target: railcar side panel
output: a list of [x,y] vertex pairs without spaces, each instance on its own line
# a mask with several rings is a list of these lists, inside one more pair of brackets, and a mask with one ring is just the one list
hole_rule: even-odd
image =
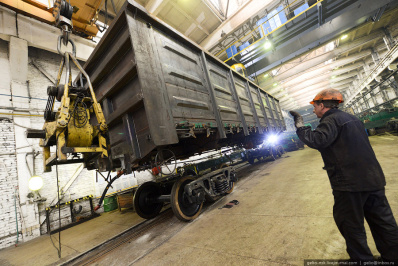
[[229,67],[165,24],[153,17],[134,1],[127,1],[84,66],[91,79],[96,96],[102,107],[109,130],[109,142],[112,160],[120,160],[125,167],[138,165],[149,161],[157,151],[163,148],[174,150],[176,154],[189,156],[195,152],[195,147],[200,147],[201,151],[217,148],[221,145],[242,144],[247,136],[252,139],[264,139],[263,132],[284,130],[284,124],[278,101],[246,78],[233,71]]

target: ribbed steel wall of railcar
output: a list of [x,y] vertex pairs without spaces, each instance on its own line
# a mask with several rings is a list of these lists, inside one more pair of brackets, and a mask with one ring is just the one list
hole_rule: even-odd
[[282,128],[284,128],[284,122],[282,114],[280,110],[278,102],[274,97],[270,96],[268,97],[272,112],[273,115],[277,123],[277,127]]
[[261,99],[263,95],[265,95],[266,94],[257,87],[252,84],[249,84],[249,86],[252,97],[257,114],[259,121],[260,125],[266,129],[270,129],[270,121],[267,116],[266,111],[263,104]]
[[269,122],[269,127],[270,125],[271,129],[275,129],[277,126],[277,124],[274,118],[274,116],[270,108],[270,104],[268,100],[268,95],[266,93],[262,93],[261,95],[261,99],[264,106],[267,118]]
[[174,122],[176,124],[186,123],[200,125],[204,124],[208,126],[216,128],[216,121],[209,94],[209,90],[206,83],[206,79],[201,58],[201,53],[187,47],[182,43],[177,42],[161,32],[154,29],[154,35],[157,48],[165,84]]
[[253,112],[251,104],[250,99],[248,96],[245,82],[246,81],[239,78],[238,75],[234,74],[234,81],[236,90],[241,106],[244,117],[245,120],[248,127],[253,127],[257,126],[256,123],[254,116],[254,112]]
[[242,124],[240,116],[239,117],[237,102],[232,91],[230,86],[228,77],[229,73],[229,69],[226,69],[216,64],[211,61],[207,61],[208,63],[211,85],[213,87],[218,110],[219,110],[222,122],[223,122],[223,127],[227,128],[230,127],[236,127]]
[[[90,77],[97,99],[101,104],[108,128],[112,159],[118,159],[122,156],[127,155],[131,161],[140,158],[142,154],[147,154],[156,146],[152,143],[149,143],[145,138],[150,134],[144,108],[143,99],[142,87],[138,78],[136,57],[133,48],[126,16],[124,13],[117,18],[112,26],[106,33],[88,60],[84,67]],[[146,145],[139,145],[144,142]]]

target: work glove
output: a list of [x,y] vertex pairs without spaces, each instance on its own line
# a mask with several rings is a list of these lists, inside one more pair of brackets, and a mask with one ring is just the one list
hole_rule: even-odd
[[294,111],[289,111],[289,112],[294,118],[294,120],[296,128],[304,127],[305,126],[304,123],[302,116],[298,113]]

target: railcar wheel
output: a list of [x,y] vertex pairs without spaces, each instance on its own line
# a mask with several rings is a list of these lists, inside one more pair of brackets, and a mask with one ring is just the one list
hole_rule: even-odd
[[199,203],[190,203],[184,191],[184,187],[189,183],[195,179],[189,175],[178,180],[173,186],[171,194],[171,203],[172,209],[174,213],[179,220],[185,221],[189,221],[193,220],[198,217],[203,206],[203,202]]
[[272,161],[275,161],[276,159],[276,153],[275,149],[271,147],[270,150],[270,157]]
[[286,152],[283,146],[281,144],[280,149],[282,155],[286,153]]
[[278,146],[277,148],[276,146],[276,153],[277,157],[280,157],[285,153],[283,147],[282,146]]
[[251,155],[250,154],[249,152],[247,156],[247,162],[248,160],[249,164],[254,164],[254,162],[255,158]]
[[156,202],[155,199],[162,195],[160,186],[154,182],[146,182],[139,187],[135,193],[133,200],[134,208],[137,214],[141,217],[145,219],[150,219],[156,217],[160,212],[163,206],[163,202]]

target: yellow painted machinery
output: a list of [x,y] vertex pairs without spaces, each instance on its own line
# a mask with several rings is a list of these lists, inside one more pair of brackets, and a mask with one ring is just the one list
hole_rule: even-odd
[[[101,106],[97,101],[89,77],[75,57],[76,51],[74,43],[68,36],[71,31],[72,25],[70,20],[72,15],[70,8],[64,1],[59,1],[59,5],[55,9],[57,21],[57,25],[62,29],[63,34],[58,37],[58,52],[63,56],[61,62],[55,86],[49,86],[47,90],[48,100],[44,115],[45,123],[42,130],[28,130],[28,138],[41,138],[40,144],[43,148],[44,168],[46,172],[51,171],[51,166],[55,164],[61,164],[81,162],[86,163],[85,167],[90,168],[87,164],[88,160],[98,156],[104,158],[108,157],[107,145],[106,140],[107,127]],[[72,61],[80,71],[80,77],[77,82],[72,83],[72,78],[71,65]],[[67,45],[68,43],[72,43],[73,52],[61,52],[61,44]],[[65,71],[65,84],[60,84],[62,75]],[[60,105],[56,112],[54,109],[56,100],[60,102]],[[55,145],[56,147],[55,152],[51,153],[50,148]],[[89,86],[83,87],[83,81]],[[71,154],[73,158],[68,158]]]
[[[71,20],[74,26],[73,30],[76,33],[90,39],[98,34],[98,28],[95,24],[98,18],[98,15],[102,0],[69,0],[71,15]],[[57,9],[35,0],[1,0],[0,4],[14,10],[19,13],[30,16],[49,24],[53,24],[57,22],[57,18],[53,14],[54,9]],[[55,2],[54,7],[63,2],[59,0],[54,1],[48,1],[49,3]]]
[[247,73],[246,69],[244,65],[240,63],[237,63],[233,65],[232,64],[231,69],[232,69],[239,73],[245,77],[247,77]]

